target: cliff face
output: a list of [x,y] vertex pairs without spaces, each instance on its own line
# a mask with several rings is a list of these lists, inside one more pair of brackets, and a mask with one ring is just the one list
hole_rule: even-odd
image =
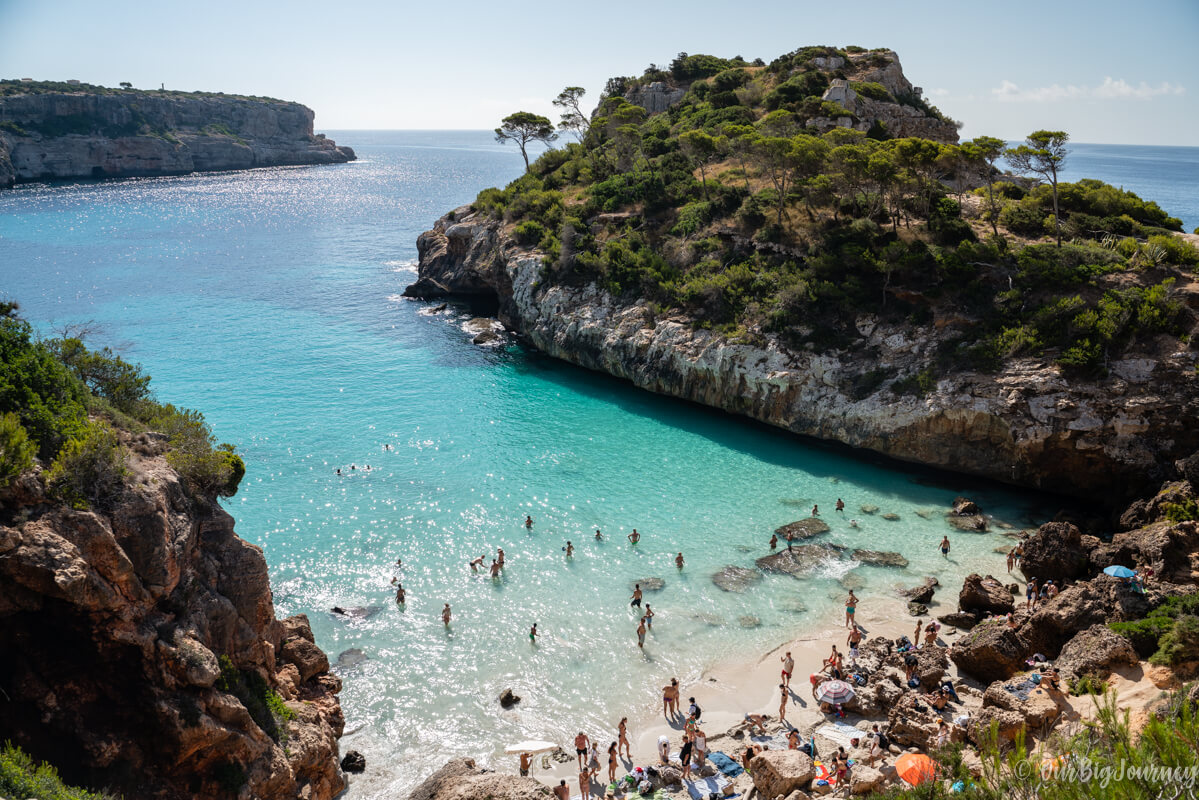
[[[741,414],[797,433],[868,449],[899,459],[1114,504],[1156,485],[1173,472],[1173,462],[1199,449],[1199,398],[1194,371],[1195,355],[1164,336],[1155,350],[1112,364],[1110,377],[1092,382],[1065,380],[1056,366],[1035,360],[1014,361],[996,375],[962,372],[943,377],[925,397],[898,394],[889,389],[895,380],[923,370],[953,321],[941,318],[926,326],[887,326],[866,315],[855,321],[867,352],[791,350],[770,334],[761,337],[765,344],[742,344],[694,326],[684,314],[656,315],[645,303],[624,304],[597,286],[541,285],[541,256],[516,248],[495,222],[471,215],[468,206],[447,216],[419,238],[419,280],[404,292],[412,297],[495,294],[505,323],[547,354],[628,380],[643,388]],[[893,377],[862,390],[864,375],[883,365],[894,368]]]
[[195,171],[242,169],[269,166],[341,163],[355,159],[353,150],[313,133],[314,111],[297,103],[242,98],[127,92],[104,94],[80,93],[15,94],[0,97],[0,186],[34,180],[183,174]]
[[314,643],[304,616],[276,621],[263,552],[235,535],[232,518],[210,498],[194,496],[163,458],[163,442],[147,433],[128,441],[131,478],[119,502],[105,512],[71,510],[48,500],[37,477],[29,472],[0,498],[0,671],[0,737],[57,766],[69,782],[116,789],[127,797],[172,799],[185,797],[332,798],[345,787],[337,762],[338,742],[344,723],[337,697],[341,681],[328,673],[328,660]]

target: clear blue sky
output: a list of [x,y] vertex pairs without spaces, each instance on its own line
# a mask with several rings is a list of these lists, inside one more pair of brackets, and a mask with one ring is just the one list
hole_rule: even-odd
[[1014,140],[1037,128],[1065,129],[1079,142],[1199,145],[1199,0],[1086,0],[979,2],[975,0],[816,2],[801,0],[706,1],[511,3],[477,0],[419,3],[391,0],[181,3],[174,0],[0,0],[0,78],[77,79],[111,86],[126,80],[137,86],[265,95],[300,101],[317,111],[317,129],[494,128],[503,115],[522,108],[557,118],[549,101],[565,85],[583,85],[593,102],[609,75],[638,74],[651,62],[666,63],[679,51],[767,59],[808,44],[883,46],[897,50],[908,78],[945,112],[964,122],[963,137],[988,134]]

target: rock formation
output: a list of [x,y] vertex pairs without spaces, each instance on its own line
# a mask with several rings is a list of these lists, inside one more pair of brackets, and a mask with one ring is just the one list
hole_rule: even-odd
[[1139,370],[1117,361],[1108,377],[1090,381],[1065,378],[1057,366],[1031,360],[1012,360],[996,375],[957,371],[943,377],[926,397],[895,395],[886,383],[864,398],[853,389],[856,378],[881,362],[904,374],[916,372],[953,331],[936,325],[889,325],[867,316],[856,321],[865,348],[876,356],[870,364],[847,351],[791,349],[774,334],[761,332],[758,344],[746,344],[700,327],[682,313],[661,313],[645,302],[621,301],[598,286],[545,283],[541,255],[519,248],[499,223],[463,207],[445,216],[418,238],[419,278],[404,291],[409,297],[482,296],[496,301],[504,325],[547,354],[628,380],[639,387],[744,415],[798,433],[879,452],[899,459],[1092,499],[1102,496],[1114,505],[1153,488],[1174,472],[1174,462],[1199,448],[1199,427],[1187,423],[1199,416],[1199,392],[1194,391],[1193,356],[1171,350],[1160,351]]
[[554,798],[550,789],[532,778],[498,773],[478,768],[472,759],[458,758],[450,761],[419,785],[409,796],[409,800],[476,800],[483,797],[492,800],[539,800],[543,798]]
[[356,158],[352,148],[339,146],[322,135],[313,135],[314,111],[300,104],[260,98],[166,92],[112,91],[91,90],[0,95],[0,119],[7,124],[0,132],[0,188],[17,182],[69,178],[94,178],[184,174],[198,171],[243,169],[270,166],[342,163]]
[[337,695],[341,687],[303,616],[277,621],[262,551],[235,535],[232,518],[209,497],[195,495],[164,459],[162,442],[144,434],[131,440],[128,466],[132,476],[118,502],[108,512],[83,511],[61,506],[43,494],[38,476],[29,472],[0,497],[0,686],[0,737],[55,765],[70,783],[113,788],[128,797],[159,798],[252,796],[266,799],[301,798],[329,800],[346,785],[338,766],[338,742],[344,723]]

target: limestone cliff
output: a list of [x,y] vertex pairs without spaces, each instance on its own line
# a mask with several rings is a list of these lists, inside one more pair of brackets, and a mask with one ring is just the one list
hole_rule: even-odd
[[22,92],[21,85],[8,83],[0,97],[0,188],[18,182],[55,179],[173,175],[212,170],[230,170],[269,166],[342,163],[356,158],[351,150],[313,132],[314,111],[300,104],[267,99],[203,94],[103,90]]
[[[419,279],[404,294],[424,298],[458,295],[497,296],[502,319],[535,347],[551,355],[628,380],[640,387],[737,413],[801,434],[880,452],[893,458],[1087,498],[1110,508],[1173,475],[1173,462],[1199,449],[1199,391],[1195,352],[1171,337],[1158,337],[1151,348],[1113,363],[1108,377],[1093,381],[1067,379],[1052,361],[1017,358],[995,375],[961,371],[942,377],[923,398],[891,390],[896,381],[925,369],[954,322],[938,316],[926,325],[887,325],[868,315],[855,320],[863,345],[852,350],[789,349],[778,337],[758,331],[749,344],[698,327],[682,313],[658,314],[646,303],[625,304],[594,284],[566,285],[542,283],[541,255],[519,248],[497,223],[464,207],[444,217],[418,239]],[[873,383],[865,379],[878,367],[887,367],[891,376]],[[1193,285],[1184,289],[1186,303],[1199,308]]]
[[54,764],[69,782],[116,790],[128,798],[242,797],[328,800],[346,785],[337,763],[338,742],[344,723],[337,696],[340,687],[302,616],[276,621],[263,552],[235,535],[233,519],[210,498],[194,494],[164,459],[164,440],[153,433],[126,438],[130,475],[120,499],[106,512],[73,510],[47,498],[37,474],[27,473],[0,497],[0,738]]

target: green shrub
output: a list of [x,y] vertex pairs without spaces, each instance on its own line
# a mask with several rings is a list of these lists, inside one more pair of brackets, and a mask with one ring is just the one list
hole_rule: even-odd
[[529,246],[537,244],[545,235],[546,231],[545,227],[535,220],[527,220],[515,226],[514,231],[514,235],[518,242],[525,246]]
[[215,685],[219,689],[235,696],[245,707],[256,724],[274,740],[282,744],[288,740],[287,723],[296,718],[296,714],[269,685],[264,678],[255,671],[238,669],[226,654],[219,657],[221,675]]
[[0,413],[16,413],[30,438],[37,445],[39,457],[48,462],[57,454],[66,440],[82,434],[87,418],[84,406],[86,390],[49,348],[33,340],[30,324],[10,313],[0,315]]
[[1174,522],[1180,522],[1192,520],[1199,520],[1199,505],[1194,498],[1186,498],[1180,503],[1167,503],[1165,506],[1166,516],[1169,521]]
[[105,793],[97,793],[78,788],[68,786],[61,781],[55,768],[45,763],[37,764],[25,752],[6,741],[0,751],[0,797],[21,800],[36,798],[40,800],[115,800],[115,796]]
[[1073,696],[1080,696],[1085,694],[1096,695],[1101,695],[1105,693],[1108,687],[1107,682],[1098,676],[1088,675],[1082,675],[1071,680],[1068,684],[1069,694]]
[[999,224],[1014,233],[1025,236],[1036,237],[1044,235],[1047,230],[1047,215],[1036,205],[1019,202],[1005,205],[999,215]]
[[1158,651],[1150,657],[1150,663],[1167,666],[1177,666],[1190,661],[1199,660],[1199,616],[1184,614],[1176,618],[1171,629],[1165,632],[1160,639]]
[[50,341],[48,345],[61,362],[67,366],[92,393],[105,399],[121,412],[133,416],[143,413],[145,404],[150,398],[150,377],[143,373],[140,366],[128,363],[107,347],[97,350],[89,350],[80,338],[73,337]]
[[209,427],[200,412],[167,405],[157,406],[157,413],[146,422],[150,427],[167,435],[170,447],[166,457],[168,462],[198,492],[232,498],[245,474],[245,463],[234,451],[233,446],[228,444],[217,445]]
[[52,495],[78,509],[93,507],[104,509],[109,508],[124,490],[126,452],[112,428],[101,421],[87,424],[81,435],[68,440],[47,472],[46,483]]
[[894,98],[888,90],[882,85],[876,82],[851,82],[850,86],[857,94],[872,100],[887,102],[895,102]]
[[21,424],[18,415],[11,411],[0,415],[0,488],[5,488],[18,476],[31,467],[36,450],[34,443],[29,440],[27,433]]

